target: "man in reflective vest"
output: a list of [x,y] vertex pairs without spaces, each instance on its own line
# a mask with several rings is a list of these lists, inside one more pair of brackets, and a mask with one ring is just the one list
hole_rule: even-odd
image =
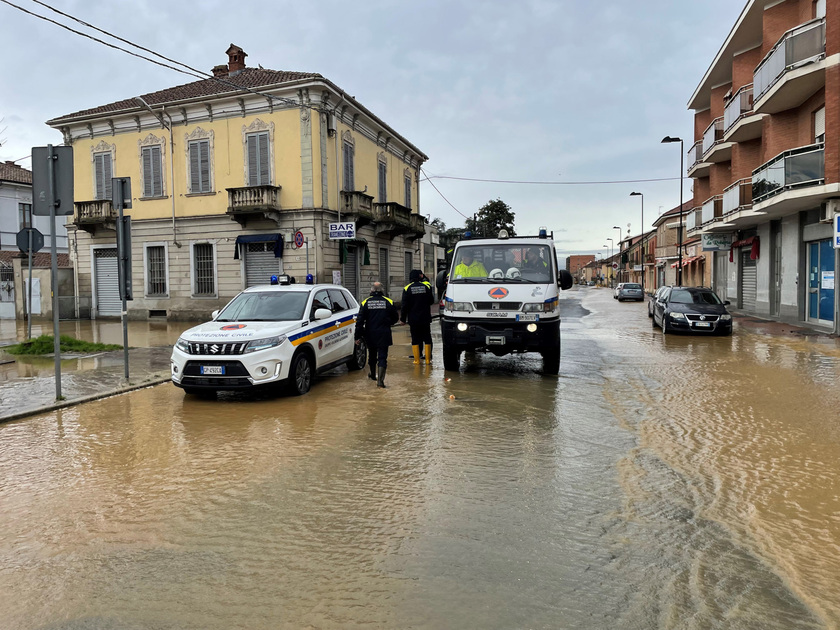
[[407,321],[410,327],[413,357],[415,365],[419,365],[424,343],[426,345],[425,352],[425,364],[431,364],[432,343],[430,326],[431,322],[431,307],[434,303],[434,294],[430,284],[421,270],[412,270],[409,275],[410,283],[404,287],[400,320],[404,325]]
[[363,301],[357,319],[355,333],[356,345],[363,337],[367,345],[370,368],[370,378],[377,381],[377,387],[385,388],[384,379],[386,374],[388,349],[393,343],[391,328],[399,319],[399,314],[391,299],[384,295],[383,288],[381,282],[375,282],[372,287],[370,296]]
[[455,267],[454,274],[455,279],[474,277],[486,277],[487,273],[486,269],[482,263],[474,259],[471,251],[465,250],[461,257],[461,262]]

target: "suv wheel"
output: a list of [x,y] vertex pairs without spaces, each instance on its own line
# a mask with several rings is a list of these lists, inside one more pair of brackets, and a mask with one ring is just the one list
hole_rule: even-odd
[[289,385],[290,393],[294,395],[302,395],[307,393],[310,389],[313,375],[312,362],[308,355],[303,351],[293,358],[289,375]]
[[367,362],[367,348],[364,340],[360,340],[358,345],[354,345],[353,353],[347,364],[349,370],[355,371],[363,369]]

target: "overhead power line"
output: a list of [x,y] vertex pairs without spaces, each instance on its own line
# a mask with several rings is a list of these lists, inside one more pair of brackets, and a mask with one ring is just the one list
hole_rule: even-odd
[[466,219],[470,218],[455,207],[441,192],[434,184],[429,177],[421,167],[421,171],[426,177],[425,181],[427,181],[431,184],[434,189],[447,204],[460,215]]
[[672,181],[681,180],[677,177],[628,180],[586,181],[538,181],[516,180],[504,180],[438,175],[426,175],[426,179],[420,181],[428,181],[431,183],[430,179],[440,179],[488,183],[530,185],[598,185],[621,184]]

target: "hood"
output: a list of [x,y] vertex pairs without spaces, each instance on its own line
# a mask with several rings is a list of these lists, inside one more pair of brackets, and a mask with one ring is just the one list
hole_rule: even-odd
[[454,301],[468,301],[472,302],[485,301],[511,302],[511,301],[527,303],[544,302],[550,298],[555,300],[559,297],[556,286],[550,283],[539,284],[493,283],[486,283],[464,284],[449,285],[449,290]]
[[708,314],[719,315],[724,314],[728,312],[724,304],[695,304],[673,303],[668,303],[668,309],[675,312],[686,313]]
[[189,329],[182,333],[180,337],[188,341],[212,342],[233,342],[246,341],[287,334],[302,327],[300,322],[221,322],[211,321]]

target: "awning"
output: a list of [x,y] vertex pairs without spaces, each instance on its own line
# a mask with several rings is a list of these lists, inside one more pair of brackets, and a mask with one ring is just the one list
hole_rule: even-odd
[[284,246],[282,235],[278,233],[276,234],[266,234],[244,235],[236,236],[234,259],[237,260],[240,258],[239,253],[239,244],[257,243],[274,242],[274,252],[275,258],[282,258]]
[[360,238],[354,239],[341,239],[340,244],[340,264],[344,264],[346,262],[347,252],[347,245],[354,245],[363,249],[362,265],[370,265],[370,253],[366,239]]
[[751,247],[750,256],[750,260],[757,260],[759,257],[760,244],[758,236],[753,236],[751,237],[733,242],[730,251],[729,262],[734,262],[734,248],[747,247],[747,246]]
[[[701,261],[705,262],[705,256],[696,256],[692,257],[682,258],[682,268],[696,261]],[[679,261],[671,264],[672,268],[678,267]]]

